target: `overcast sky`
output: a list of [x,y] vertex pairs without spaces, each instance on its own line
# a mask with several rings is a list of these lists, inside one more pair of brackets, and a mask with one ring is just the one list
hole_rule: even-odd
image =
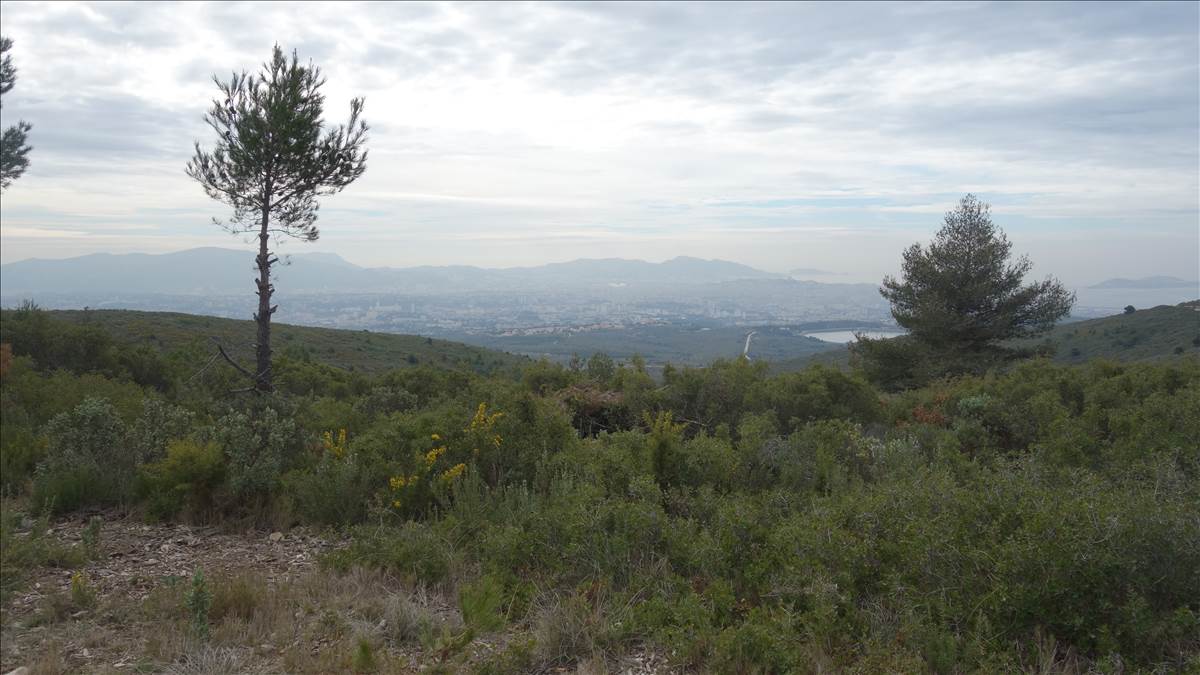
[[344,192],[321,202],[319,243],[287,245],[287,252],[331,251],[362,265],[470,264],[495,267],[610,256],[660,260],[681,254],[734,260],[774,271],[812,267],[844,273],[836,279],[874,280],[898,270],[902,247],[932,237],[944,212],[968,191],[993,204],[994,219],[1042,273],[1083,284],[1115,276],[1200,276],[1200,18],[1197,3],[709,4],[264,4],[3,2],[0,19],[19,73],[15,89],[3,98],[3,125],[31,121],[32,167],[2,196],[0,260],[70,256],[94,252],[164,252],[204,245],[249,247],[209,223],[228,214],[183,173],[195,140],[210,147],[214,134],[201,121],[216,91],[212,74],[259,68],[276,42],[324,70],[327,120],[344,121],[352,96],[365,96],[371,155],[366,174]]

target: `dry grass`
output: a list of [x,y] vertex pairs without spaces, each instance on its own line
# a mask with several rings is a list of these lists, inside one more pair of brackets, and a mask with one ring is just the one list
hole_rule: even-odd
[[99,672],[138,669],[183,674],[259,672],[317,673],[362,671],[384,673],[412,672],[429,659],[421,645],[421,635],[434,627],[449,626],[461,631],[462,622],[455,609],[441,596],[421,588],[404,588],[395,580],[379,572],[357,571],[338,577],[315,572],[273,585],[250,571],[211,580],[213,601],[209,616],[211,635],[206,643],[192,637],[182,600],[186,583],[166,579],[142,598],[103,597],[97,609],[77,616],[68,594],[48,594],[38,621],[6,627],[5,638],[20,641],[19,650],[7,650],[1,673],[25,664],[35,673]]

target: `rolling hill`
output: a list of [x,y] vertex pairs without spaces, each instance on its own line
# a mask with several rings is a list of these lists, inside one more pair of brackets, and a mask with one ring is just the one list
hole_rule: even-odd
[[[1135,312],[1060,324],[1047,334],[1038,338],[1019,342],[1023,346],[1035,346],[1049,342],[1056,348],[1053,359],[1056,363],[1081,364],[1096,357],[1121,362],[1152,361],[1173,358],[1187,354],[1200,355],[1200,300],[1175,305],[1164,305]],[[848,348],[840,347],[810,355],[772,362],[772,369],[780,372],[801,369],[808,365],[818,363],[845,368],[849,367]]]
[[1159,360],[1186,354],[1200,354],[1200,300],[1172,306],[1167,305],[1097,319],[1061,324],[1037,342],[1049,341],[1056,346],[1055,361],[1061,363],[1080,363],[1097,357],[1125,362]]
[[[299,326],[275,323],[272,330],[273,346],[277,354],[306,355],[316,361],[344,369],[375,373],[391,369],[427,365],[491,373],[528,363],[526,357],[445,340],[417,336]],[[119,342],[150,345],[167,352],[200,344],[205,351],[211,351],[211,338],[215,338],[234,356],[248,362],[252,361],[256,326],[252,321],[176,313],[123,310],[55,310],[48,312],[53,318],[79,324],[87,323],[106,330]]]
[[635,355],[643,356],[653,367],[669,363],[677,365],[702,366],[720,358],[730,359],[742,355],[748,333],[753,331],[749,353],[753,360],[773,361],[839,349],[838,345],[803,335],[799,328],[774,326],[753,327],[661,325],[648,325],[621,328],[525,335],[497,336],[468,336],[471,341],[491,348],[564,362],[575,354],[585,358],[596,352],[603,352],[619,360],[625,360]]

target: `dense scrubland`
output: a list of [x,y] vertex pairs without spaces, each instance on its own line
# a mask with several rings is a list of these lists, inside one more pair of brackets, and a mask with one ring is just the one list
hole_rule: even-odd
[[[30,306],[2,315],[3,592],[6,606],[43,566],[79,567],[90,555],[86,537],[72,548],[38,533],[55,518],[116,512],[158,523],[203,523],[231,530],[315,527],[347,535],[347,543],[320,560],[332,586],[370,582],[391,593],[434,593],[456,606],[449,614],[410,615],[405,630],[357,634],[344,629],[321,661],[284,661],[284,670],[405,670],[388,655],[415,648],[422,668],[514,673],[618,661],[624,654],[653,652],[674,668],[719,672],[1078,672],[1177,671],[1200,667],[1200,360],[1184,355],[1142,365],[1097,361],[1070,367],[1036,359],[981,376],[951,378],[901,393],[884,393],[855,373],[820,366],[774,377],[763,363],[720,360],[705,368],[668,368],[657,381],[636,362],[619,365],[600,355],[573,369],[539,361],[490,375],[418,365],[372,374],[281,355],[276,361],[277,395],[229,395],[238,373],[183,348],[168,353],[116,339],[95,326],[62,322]],[[186,637],[190,649],[243,639],[225,624],[247,621],[298,592],[210,576],[153,596],[155,620]],[[214,611],[202,601],[213,587],[240,609]],[[88,603],[85,577],[80,590],[58,604]],[[347,615],[356,609],[311,596]],[[70,610],[50,614],[70,623]]]

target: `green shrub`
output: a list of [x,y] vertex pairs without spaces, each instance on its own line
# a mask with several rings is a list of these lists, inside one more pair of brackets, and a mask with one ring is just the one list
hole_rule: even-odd
[[503,586],[495,577],[485,576],[473,582],[461,585],[458,591],[459,606],[466,625],[479,633],[488,633],[498,631],[505,626]]
[[452,551],[450,546],[426,525],[410,522],[395,530],[359,529],[360,536],[354,539],[349,547],[332,553],[324,559],[324,564],[332,569],[343,572],[357,566],[379,569],[395,573],[410,583],[436,584],[446,580],[450,571]]
[[360,638],[357,642],[352,661],[352,668],[355,673],[367,673],[376,672],[378,665],[374,653],[374,648],[368,639]]
[[32,520],[28,533],[19,533],[23,514],[5,501],[0,508],[0,601],[7,602],[10,595],[24,586],[33,571],[40,567],[52,567],[68,569],[80,566],[86,562],[89,553],[81,546],[67,546],[48,534],[49,522],[48,514]]
[[212,604],[212,595],[202,571],[198,568],[193,575],[191,584],[184,600],[190,627],[193,636],[201,640],[207,640],[210,632],[210,611]]
[[33,500],[37,508],[48,508],[58,513],[74,510],[83,506],[107,506],[123,502],[130,494],[136,457],[128,446],[125,427],[113,406],[106,399],[86,399],[70,413],[59,414],[47,425],[46,432],[49,440],[46,456],[35,472]]
[[129,429],[130,445],[135,454],[137,463],[145,463],[161,459],[167,451],[168,441],[186,436],[191,430],[195,415],[184,409],[170,404],[156,397],[147,397],[144,402],[142,412]]
[[297,462],[305,446],[305,436],[292,415],[294,411],[285,404],[252,399],[246,410],[230,411],[221,417],[210,427],[201,430],[197,435],[198,442],[216,444],[221,449],[226,465],[226,483],[233,503],[250,506],[265,504],[276,492],[285,468]]
[[24,410],[0,399],[0,413],[3,417],[3,423],[0,427],[0,495],[9,496],[23,493],[35,467],[43,458],[46,444],[44,438],[35,434]]
[[169,442],[166,449],[166,456],[158,461],[143,465],[139,470],[138,494],[144,499],[149,516],[160,519],[170,519],[182,513],[193,518],[207,516],[216,504],[218,493],[223,484],[225,473],[225,463],[220,448],[214,443],[200,444],[192,440],[183,439]]

